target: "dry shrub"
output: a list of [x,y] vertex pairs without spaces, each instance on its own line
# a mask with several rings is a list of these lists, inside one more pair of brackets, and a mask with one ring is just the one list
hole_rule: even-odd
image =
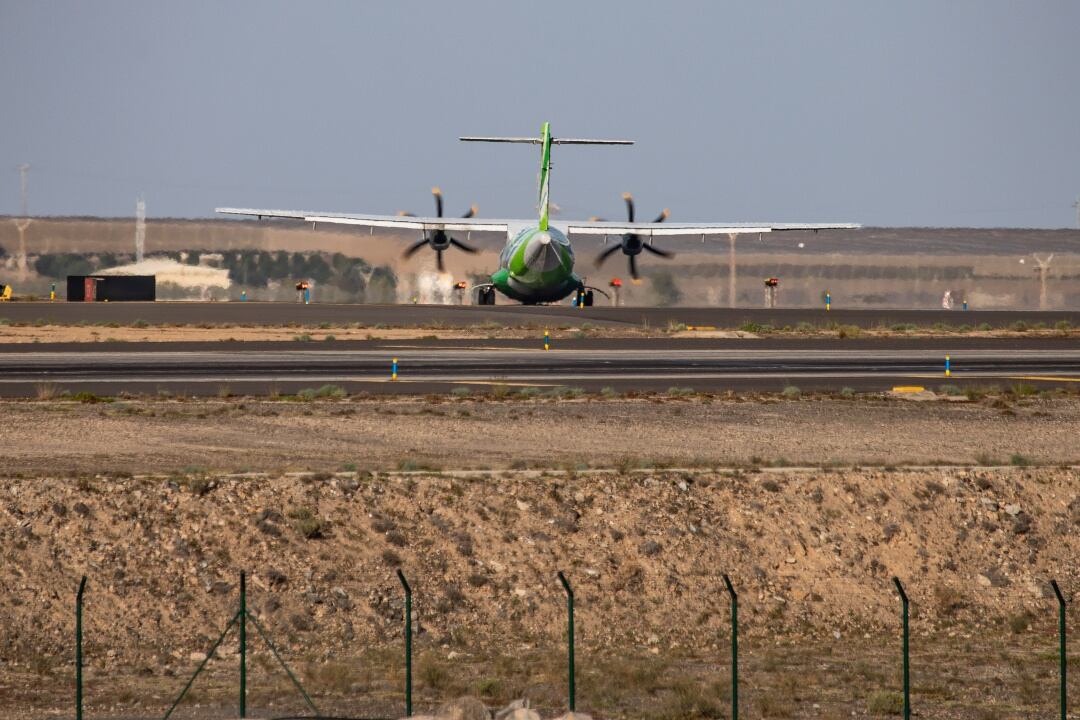
[[793,709],[791,703],[775,694],[763,693],[757,703],[760,711],[763,718],[788,718],[793,716]]
[[320,664],[308,666],[308,677],[314,680],[312,684],[324,692],[333,692],[339,694],[343,694],[350,691],[354,682],[358,679],[357,668],[353,665],[348,663],[331,661]]
[[451,674],[435,655],[426,653],[419,658],[417,665],[417,676],[425,688],[438,692],[446,690],[451,684]]
[[39,383],[35,386],[37,400],[51,400],[56,398],[60,393],[58,386],[54,383],[50,382],[45,382]]
[[294,529],[302,536],[307,539],[316,539],[324,537],[328,527],[328,523],[317,515],[314,511],[307,507],[296,507],[289,511],[288,515],[292,522]]
[[[698,684],[690,681],[683,681],[674,685],[668,692],[664,693],[662,704],[657,708],[654,717],[664,720],[686,720],[724,718],[725,714],[722,704],[715,694]],[[786,717],[790,715],[769,715],[762,709],[763,715],[770,717]]]
[[903,698],[900,693],[885,691],[876,691],[867,700],[868,712],[872,715],[900,715],[903,710]]
[[957,589],[949,585],[937,585],[934,589],[934,596],[938,606],[939,612],[944,616],[950,616],[967,606],[967,601],[964,595]]

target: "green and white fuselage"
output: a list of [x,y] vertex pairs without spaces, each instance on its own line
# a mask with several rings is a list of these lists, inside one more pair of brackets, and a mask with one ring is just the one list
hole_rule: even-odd
[[564,233],[550,226],[545,230],[538,226],[524,228],[509,240],[500,254],[499,267],[491,276],[491,284],[504,295],[523,303],[557,302],[584,286],[582,279],[573,272],[574,256],[570,242]]

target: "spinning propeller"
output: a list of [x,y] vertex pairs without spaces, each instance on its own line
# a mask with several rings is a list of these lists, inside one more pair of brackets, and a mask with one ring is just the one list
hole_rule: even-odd
[[[426,245],[436,252],[436,264],[439,272],[445,272],[443,253],[452,246],[469,253],[476,253],[477,249],[449,236],[444,229],[440,228],[430,232],[425,231],[424,237],[406,249],[402,255],[408,259]],[[441,190],[435,186],[432,191],[435,200],[437,217],[443,218],[443,206]],[[471,218],[477,213],[478,207],[474,204],[461,218]],[[412,213],[402,212],[401,216],[412,216]]]
[[[623,254],[627,256],[630,275],[635,280],[639,279],[636,258],[643,250],[655,255],[669,259],[675,255],[671,252],[659,249],[646,242],[644,237],[636,233],[627,233],[622,236],[620,243],[604,250],[595,260],[595,264],[598,268],[608,257],[621,250]],[[622,198],[626,201],[629,222],[634,222],[635,207],[631,193],[624,193]],[[670,214],[665,208],[653,222],[663,222]]]

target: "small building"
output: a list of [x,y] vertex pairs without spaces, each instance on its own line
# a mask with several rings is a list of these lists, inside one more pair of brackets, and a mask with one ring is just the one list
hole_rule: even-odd
[[67,276],[67,300],[79,302],[108,301],[112,302],[127,301],[156,301],[156,275],[103,275]]

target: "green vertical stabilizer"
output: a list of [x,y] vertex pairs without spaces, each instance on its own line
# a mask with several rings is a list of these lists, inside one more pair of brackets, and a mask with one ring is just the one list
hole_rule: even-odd
[[539,195],[538,200],[539,222],[539,229],[547,232],[549,225],[549,192],[551,145],[552,140],[549,122],[544,122],[541,129],[541,162],[539,176]]

